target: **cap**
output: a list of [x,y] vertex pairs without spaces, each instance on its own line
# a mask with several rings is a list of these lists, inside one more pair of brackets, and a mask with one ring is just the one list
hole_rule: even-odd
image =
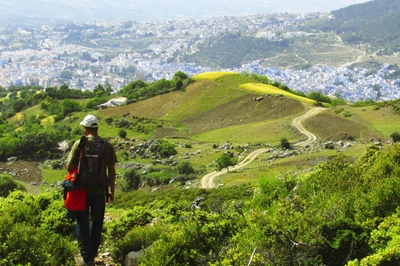
[[97,128],[98,126],[98,119],[93,115],[90,114],[88,115],[84,118],[82,122],[80,122],[80,125],[83,125],[84,127]]

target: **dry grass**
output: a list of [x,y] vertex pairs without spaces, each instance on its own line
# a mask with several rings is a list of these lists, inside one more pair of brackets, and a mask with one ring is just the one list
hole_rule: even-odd
[[320,114],[305,121],[305,125],[308,130],[317,134],[320,139],[325,140],[331,140],[335,141],[353,139],[379,139],[383,138],[383,136],[369,127],[361,123],[356,122],[357,118],[353,117],[352,119],[343,117],[343,115],[339,114],[337,115],[332,112],[325,112]]

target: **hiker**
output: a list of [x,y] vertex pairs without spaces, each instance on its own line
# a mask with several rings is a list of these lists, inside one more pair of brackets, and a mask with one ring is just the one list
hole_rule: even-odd
[[[88,145],[98,145],[102,146],[98,161],[101,166],[98,173],[94,175],[94,181],[89,179],[88,175],[84,175],[91,166],[87,166],[85,154],[82,157],[81,153],[83,149],[80,148],[82,144],[81,140],[77,140],[72,147],[66,162],[66,167],[69,172],[74,170],[79,164],[78,187],[81,186],[86,190],[86,207],[84,211],[76,212],[76,234],[77,240],[80,246],[80,253],[86,265],[94,265],[94,258],[98,256],[98,251],[101,241],[101,235],[105,210],[105,202],[112,203],[114,199],[115,185],[115,164],[117,160],[113,145],[108,141],[101,138],[98,134],[98,119],[92,115],[87,115],[80,124],[84,130],[84,137],[81,138],[85,142],[84,151],[88,151]],[[103,176],[108,181],[104,185]],[[88,158],[89,164],[91,163]],[[108,179],[106,176],[108,173]]]

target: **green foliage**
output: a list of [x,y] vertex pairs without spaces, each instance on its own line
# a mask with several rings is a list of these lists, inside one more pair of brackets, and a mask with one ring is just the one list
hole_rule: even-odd
[[231,236],[237,232],[238,225],[242,223],[243,219],[237,212],[231,211],[221,214],[213,214],[201,211],[196,211],[187,213],[181,218],[186,222],[179,227],[169,227],[167,232],[161,235],[159,239],[155,241],[150,249],[145,254],[141,261],[141,265],[196,265],[203,264],[216,259],[219,252],[224,241],[228,241]]
[[19,154],[18,150],[19,144],[19,139],[15,137],[10,136],[6,136],[8,137],[0,138],[0,160],[5,161],[6,161],[8,157],[14,156]]
[[353,105],[350,106],[357,107],[371,106],[375,105],[375,102],[373,100],[365,100],[367,101],[362,101],[351,104]]
[[124,237],[129,231],[138,226],[143,226],[151,222],[153,215],[145,208],[141,206],[135,206],[132,210],[124,211],[122,215],[120,216],[118,220],[114,220],[106,224],[105,223],[105,227],[106,233],[105,234],[106,242],[110,244],[115,243],[124,238]]
[[126,130],[122,129],[119,129],[118,134],[118,136],[124,139],[126,138],[127,134]]
[[341,98],[335,98],[331,99],[331,104],[334,106],[347,105],[347,103],[345,99]]
[[26,191],[26,190],[25,186],[14,180],[13,179],[11,176],[5,174],[1,174],[0,177],[0,197],[7,197],[9,194],[10,193],[15,190]]
[[155,82],[147,83],[141,80],[137,80],[130,83],[122,88],[120,92],[123,96],[127,97],[131,101],[135,101],[142,100],[162,94],[176,90],[182,90],[188,86],[192,81],[192,79],[188,77],[188,75],[181,71],[177,71],[172,80],[161,79]]
[[[184,55],[183,60],[186,62],[196,62],[197,64],[204,65],[215,68],[231,68],[240,67],[243,62],[256,60],[260,58],[272,57],[285,52],[290,47],[290,43],[286,40],[278,41],[270,41],[265,38],[257,38],[241,35],[240,31],[233,33],[225,33],[208,39],[199,45],[198,52],[189,55],[189,54]],[[225,52],[229,49],[229,53]]]
[[14,191],[6,198],[0,198],[0,265],[74,265],[74,257],[78,246],[71,241],[74,225],[68,222],[66,218],[60,216],[61,211],[62,201],[60,193],[45,193],[39,196],[34,196],[25,194],[20,191]]
[[195,172],[193,167],[189,161],[182,161],[177,165],[177,169],[179,174],[189,175],[194,173]]
[[78,112],[82,109],[80,104],[74,100],[68,99],[66,99],[61,102],[61,111],[60,115],[63,117],[67,116],[69,114],[74,112]]
[[140,184],[141,178],[140,174],[134,169],[129,169],[128,171],[123,174],[123,178],[125,182],[125,183],[122,188],[123,191],[125,192],[129,191],[136,190],[138,189]]
[[75,246],[67,239],[48,230],[38,230],[35,226],[27,224],[20,223],[11,230],[7,235],[7,239],[2,243],[0,253],[0,264],[5,265],[75,265],[74,258],[76,245]]
[[27,155],[35,153],[39,153],[52,150],[57,147],[57,140],[55,134],[51,131],[42,130],[38,131],[27,131],[21,132],[20,136],[20,141],[18,147],[17,154],[21,154]]
[[286,138],[282,138],[280,139],[280,143],[279,147],[283,149],[290,149],[292,148],[289,142]]
[[223,154],[219,156],[216,160],[216,170],[218,171],[220,171],[226,167],[229,173],[229,168],[230,166],[234,166],[236,165],[238,161],[237,160],[233,155],[234,154],[223,153]]
[[165,140],[160,140],[159,143],[156,148],[160,155],[165,158],[170,156],[178,154],[175,148],[175,145]]
[[322,102],[331,103],[331,99],[327,96],[326,96],[319,92],[311,92],[310,94],[309,92],[308,98],[312,99],[318,102]]
[[313,30],[322,30],[326,32],[334,31],[341,36],[344,42],[356,44],[361,43],[369,43],[376,48],[381,48],[383,53],[391,53],[399,51],[400,47],[400,34],[398,30],[398,17],[397,15],[400,9],[400,5],[398,1],[384,0],[379,1],[370,1],[361,5],[353,5],[348,7],[333,11],[332,15],[336,18],[328,20],[317,25],[309,26],[308,29],[312,26]]
[[97,109],[97,106],[103,103],[108,101],[108,96],[104,96],[102,97],[98,97],[92,98],[85,102],[84,105],[84,109],[89,109],[93,110]]
[[396,131],[397,132],[393,132],[390,136],[392,138],[393,142],[397,142],[400,141],[400,133]]
[[147,248],[163,234],[165,234],[165,226],[156,224],[151,226],[138,226],[134,227],[124,235],[124,237],[116,242],[112,246],[112,251],[113,257],[116,262],[123,263],[126,255],[132,251],[138,251]]

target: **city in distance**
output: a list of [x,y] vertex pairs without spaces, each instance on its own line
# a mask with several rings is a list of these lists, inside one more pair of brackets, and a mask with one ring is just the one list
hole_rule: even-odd
[[[359,45],[349,45],[344,43],[339,36],[333,33],[319,33],[303,31],[299,28],[308,21],[318,18],[332,19],[332,13],[316,13],[294,14],[289,13],[269,14],[265,13],[252,15],[164,21],[153,22],[149,19],[142,22],[127,20],[94,21],[86,23],[60,23],[52,26],[8,28],[0,26],[0,86],[5,87],[12,85],[38,85],[44,87],[58,87],[64,84],[84,90],[92,90],[98,85],[109,85],[116,92],[133,80],[155,81],[163,78],[170,79],[178,71],[183,71],[191,76],[207,71],[224,71],[249,72],[267,76],[288,86],[294,90],[306,93],[317,91],[329,96],[340,96],[349,101],[371,100],[380,101],[400,98],[398,78],[384,79],[394,71],[387,64],[399,64],[398,52],[388,59],[374,50],[367,51],[366,47]],[[277,50],[268,49],[262,54],[244,54],[235,63],[222,61],[220,65],[215,65],[217,60],[211,54],[218,54],[250,51],[249,46],[263,42]],[[241,47],[229,47],[222,41],[231,39],[233,32],[233,37],[248,45]],[[374,70],[365,68],[362,64],[371,60],[379,60],[379,64],[373,64]],[[52,5],[79,3],[72,1],[60,1]],[[329,1],[301,1],[301,3],[320,3]],[[218,43],[217,47],[204,47],[208,43]],[[95,3],[90,1],[81,1],[86,5]],[[287,44],[291,45],[289,50],[285,48]],[[99,7],[104,2],[97,1]],[[45,1],[43,5],[52,3]]]

